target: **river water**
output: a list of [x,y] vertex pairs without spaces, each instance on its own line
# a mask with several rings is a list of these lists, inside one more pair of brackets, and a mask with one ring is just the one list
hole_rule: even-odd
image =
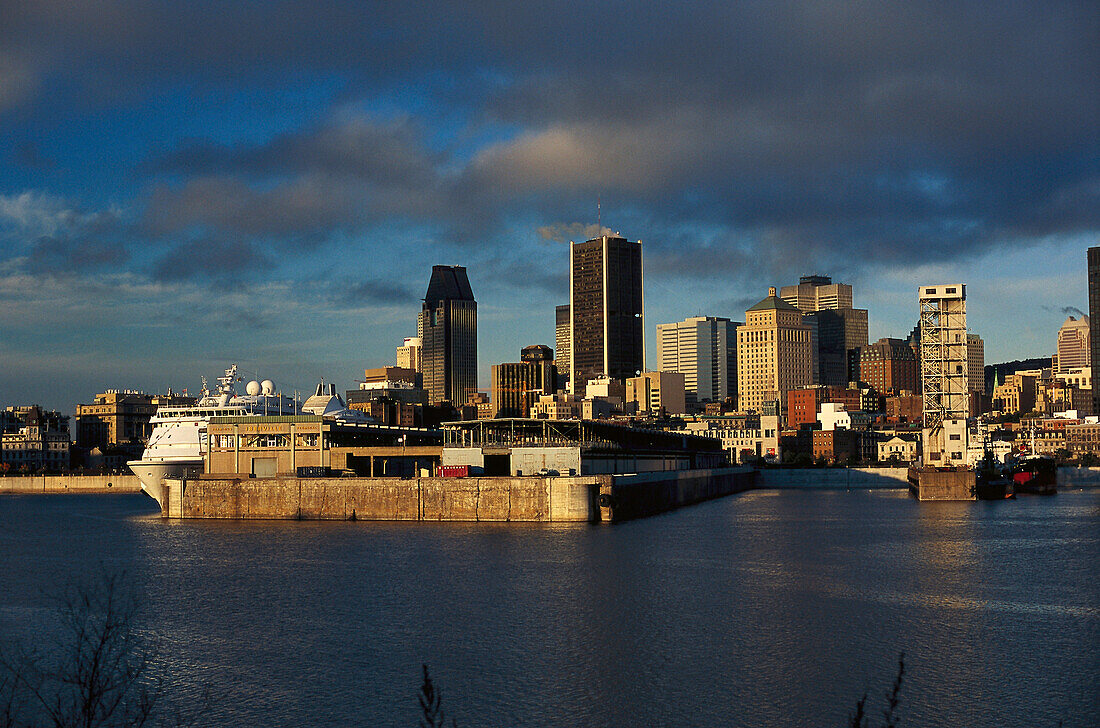
[[902,491],[753,491],[638,521],[611,526],[474,524],[161,521],[154,503],[142,495],[0,496],[0,636],[48,642],[55,593],[103,572],[120,573],[142,604],[141,627],[158,648],[159,669],[169,675],[167,699],[186,706],[207,688],[215,695],[207,725],[416,726],[420,663],[429,663],[446,712],[464,726],[842,726],[861,694],[877,716],[903,651],[906,669],[900,711],[905,726],[1100,726],[1100,489],[992,503],[918,503]]

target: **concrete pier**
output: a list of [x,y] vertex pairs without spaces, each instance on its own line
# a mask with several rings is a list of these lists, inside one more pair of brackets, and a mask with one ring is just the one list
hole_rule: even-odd
[[85,493],[135,493],[141,491],[141,484],[136,475],[56,475],[34,476],[16,476],[0,477],[0,494]]
[[756,472],[742,467],[688,471],[674,471],[629,475],[599,475],[568,477],[373,478],[342,477],[326,478],[229,478],[167,479],[162,515],[171,518],[454,521],[517,522],[612,522],[645,516],[752,488]]
[[910,492],[921,501],[971,501],[976,500],[975,489],[975,472],[969,469],[953,470],[938,470],[934,468],[909,468]]

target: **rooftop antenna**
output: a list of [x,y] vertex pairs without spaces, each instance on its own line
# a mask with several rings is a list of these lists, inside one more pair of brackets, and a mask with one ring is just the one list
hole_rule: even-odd
[[601,197],[602,196],[598,195],[597,200],[597,219],[598,235],[602,235],[602,218],[601,201]]

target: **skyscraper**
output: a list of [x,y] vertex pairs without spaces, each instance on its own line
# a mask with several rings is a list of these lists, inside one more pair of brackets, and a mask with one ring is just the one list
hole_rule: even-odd
[[570,366],[571,349],[570,340],[570,308],[569,304],[555,306],[556,322],[555,335],[556,357],[555,364],[559,373],[559,387],[564,385],[568,379],[568,374]]
[[1055,374],[1065,373],[1073,369],[1077,369],[1091,366],[1091,353],[1090,338],[1091,318],[1083,315],[1079,320],[1070,315],[1060,328],[1057,337],[1057,356],[1055,362]]
[[783,286],[780,296],[785,302],[794,306],[808,316],[806,323],[816,330],[815,343],[815,356],[818,382],[825,385],[846,386],[849,379],[849,355],[858,356],[856,350],[868,344],[868,310],[853,308],[852,285],[839,283],[834,284],[829,276],[801,276],[798,286]]
[[421,366],[424,387],[432,404],[447,400],[457,406],[464,404],[471,393],[477,390],[477,307],[464,266],[433,266],[432,274],[418,321],[418,329],[421,333]]
[[853,308],[852,286],[848,284],[833,284],[830,276],[811,275],[801,277],[798,285],[782,286],[780,293],[780,298],[804,312],[832,309]]
[[602,374],[622,381],[644,370],[644,322],[642,256],[641,243],[629,241],[620,237],[607,235],[578,244],[570,243],[570,380],[574,392],[582,395],[587,381]]
[[410,369],[418,373],[421,371],[421,339],[416,337],[406,337],[402,346],[396,348],[396,364],[398,367]]
[[738,409],[744,411],[753,410],[760,411],[766,402],[784,401],[786,392],[812,383],[812,353],[811,330],[802,320],[803,316],[799,309],[776,296],[776,288],[770,287],[766,298],[746,310],[746,323],[737,327],[737,365]]
[[973,392],[986,392],[984,370],[985,365],[984,348],[984,342],[978,334],[967,333],[967,351],[968,367],[967,390]]
[[496,417],[505,418],[529,417],[531,407],[539,395],[553,394],[556,386],[557,370],[553,363],[553,350],[544,345],[533,345],[524,348],[521,353],[521,362],[494,365],[491,370],[491,385],[493,410]]
[[657,329],[657,370],[664,372],[679,372],[684,374],[687,403],[689,407],[705,401],[720,401],[731,395],[736,395],[736,328],[739,324],[724,318],[697,316],[676,323],[658,324]]
[[[1091,362],[1100,362],[1100,333],[1097,329],[1100,325],[1100,282],[1100,247],[1092,247],[1087,250],[1087,264],[1089,311],[1089,318]],[[1100,412],[1100,386],[1093,386],[1093,412]]]

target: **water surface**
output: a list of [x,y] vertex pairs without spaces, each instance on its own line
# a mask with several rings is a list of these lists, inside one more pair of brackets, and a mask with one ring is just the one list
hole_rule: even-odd
[[47,640],[52,595],[74,580],[106,570],[123,573],[142,602],[142,627],[158,642],[172,700],[188,703],[208,685],[218,696],[209,719],[215,725],[416,725],[420,663],[427,662],[443,692],[444,709],[463,726],[840,726],[864,691],[877,715],[901,651],[907,656],[901,715],[908,726],[1100,726],[1100,491],[1086,490],[1000,503],[917,503],[901,490],[871,491],[754,491],[619,526],[469,524],[161,521],[153,501],[138,495],[0,497],[0,633]]

